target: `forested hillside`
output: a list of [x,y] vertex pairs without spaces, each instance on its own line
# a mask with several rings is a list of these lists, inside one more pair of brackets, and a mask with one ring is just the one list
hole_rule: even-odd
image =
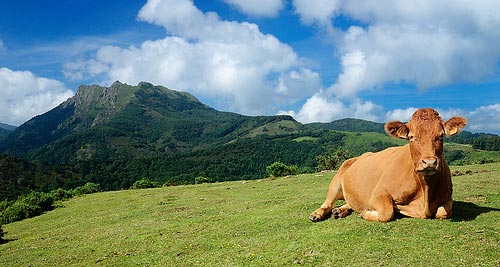
[[9,125],[8,124],[0,123],[0,145],[7,136],[9,134],[17,127]]
[[77,186],[81,183],[81,175],[72,172],[70,168],[38,165],[22,159],[6,155],[0,154],[0,201],[4,199],[13,199],[17,196],[28,193],[32,190],[37,191],[48,191],[63,185],[68,188],[73,188]]
[[357,132],[372,132],[385,133],[384,128],[384,123],[379,123],[358,119],[348,118],[338,120],[328,123],[311,123],[307,124],[308,127],[325,129],[332,130],[342,131]]

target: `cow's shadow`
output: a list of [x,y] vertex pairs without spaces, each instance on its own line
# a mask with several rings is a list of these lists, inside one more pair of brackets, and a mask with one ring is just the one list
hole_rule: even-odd
[[456,222],[467,221],[471,221],[476,219],[479,215],[493,211],[500,211],[500,209],[496,208],[486,207],[479,206],[471,202],[455,201],[453,203],[453,211],[450,220]]

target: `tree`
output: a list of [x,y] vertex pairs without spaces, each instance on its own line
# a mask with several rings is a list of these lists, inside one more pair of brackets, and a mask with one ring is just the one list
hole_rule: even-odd
[[199,176],[195,178],[195,184],[209,183],[213,182],[211,181],[213,180],[207,177],[201,176]]
[[332,152],[329,153],[317,156],[316,159],[318,163],[318,166],[316,167],[316,171],[330,170],[334,170],[338,169],[343,162],[347,159],[351,158],[352,156],[349,151],[346,150],[342,148],[338,148],[335,152],[331,153]]
[[283,163],[279,162],[274,162],[274,163],[266,167],[267,173],[271,176],[277,177],[281,177],[289,175],[295,175],[299,173],[299,170],[297,166],[293,165],[289,166]]
[[132,189],[140,189],[155,188],[160,187],[160,184],[158,182],[152,181],[146,178],[142,178],[142,179],[135,181],[131,187],[129,188]]

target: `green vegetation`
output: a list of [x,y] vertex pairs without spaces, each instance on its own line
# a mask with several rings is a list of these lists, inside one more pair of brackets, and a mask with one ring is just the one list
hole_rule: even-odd
[[46,166],[35,164],[26,160],[6,155],[0,154],[0,200],[12,200],[23,194],[27,194],[32,191],[42,191],[47,192],[62,187],[66,189],[74,188],[83,184],[82,181],[81,176],[71,171],[69,167],[51,166]]
[[210,183],[212,182],[212,179],[207,177],[201,176],[199,176],[195,178],[195,184]]
[[453,167],[453,171],[464,174],[454,177],[454,214],[450,220],[430,220],[403,218],[387,223],[376,223],[363,220],[354,214],[346,218],[337,220],[331,219],[318,223],[311,223],[306,217],[323,202],[332,173],[312,174],[267,180],[240,181],[91,194],[63,202],[64,208],[59,208],[34,218],[4,225],[6,243],[0,245],[0,266],[27,266],[35,264],[45,266],[221,266],[467,266],[498,266],[500,246],[500,163]]
[[459,144],[453,143],[445,143],[444,149],[445,157],[447,161],[450,165],[461,165],[482,164],[496,162],[500,162],[500,151],[488,151],[475,149],[470,145]]
[[274,177],[282,177],[291,175],[295,175],[299,174],[299,169],[298,167],[294,165],[290,165],[290,166],[280,162],[274,162],[274,163],[266,167],[267,172],[269,176]]
[[316,128],[332,130],[340,131],[357,132],[372,132],[385,133],[384,127],[384,123],[377,123],[369,121],[358,119],[348,118],[338,120],[328,123],[310,123],[306,125],[312,128]]
[[7,129],[0,128],[0,142],[4,141],[8,135],[9,135],[11,131],[5,130]]
[[56,201],[66,200],[72,197],[95,193],[100,191],[99,185],[91,183],[88,183],[83,186],[70,190],[57,189],[49,193],[37,192],[32,192],[28,194],[20,196],[16,201],[9,201],[5,200],[0,203],[0,224],[5,224],[30,218],[43,214],[45,212],[53,209]]
[[500,136],[491,134],[481,133],[473,133],[465,131],[458,135],[454,136],[448,139],[452,142],[471,145],[473,148],[481,150],[500,151]]
[[143,189],[152,188],[156,188],[160,187],[160,184],[158,182],[152,181],[146,178],[142,178],[142,179],[135,181],[131,187],[129,188],[132,189]]
[[323,155],[319,155],[316,159],[318,163],[318,166],[316,167],[316,171],[333,170],[337,170],[343,162],[347,159],[351,158],[352,156],[349,151],[343,150],[345,149],[340,148],[334,152],[330,152]]

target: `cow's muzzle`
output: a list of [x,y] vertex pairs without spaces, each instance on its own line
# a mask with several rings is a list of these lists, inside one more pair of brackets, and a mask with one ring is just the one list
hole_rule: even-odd
[[439,161],[437,157],[429,157],[427,158],[423,158],[420,163],[416,170],[418,172],[424,175],[432,175],[439,171]]

